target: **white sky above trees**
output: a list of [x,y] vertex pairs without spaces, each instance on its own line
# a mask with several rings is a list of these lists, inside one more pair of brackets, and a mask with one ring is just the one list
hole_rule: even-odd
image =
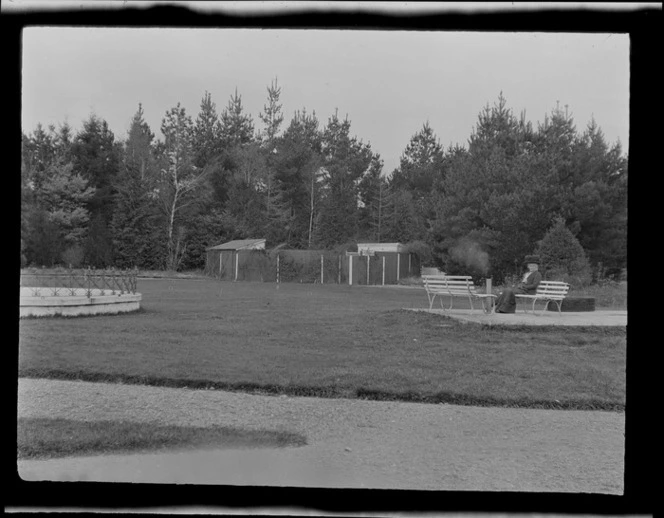
[[281,86],[285,128],[297,109],[315,110],[322,127],[338,107],[339,116],[349,115],[352,133],[371,145],[385,161],[384,173],[392,173],[409,141],[427,120],[446,149],[449,144],[466,144],[483,106],[496,102],[501,91],[517,117],[523,109],[535,126],[557,105],[568,108],[580,133],[593,116],[611,145],[619,139],[627,153],[629,130],[629,37],[624,34],[493,33],[328,30],[182,29],[29,27],[24,30],[22,119],[24,132],[31,133],[40,121],[43,125],[69,123],[77,132],[92,111],[108,122],[117,139],[125,139],[131,119],[140,101],[152,130],[161,139],[160,124],[165,112],[180,102],[195,120],[206,89],[221,113],[236,87],[257,128],[262,126],[258,116],[267,100],[267,87],[276,76]]

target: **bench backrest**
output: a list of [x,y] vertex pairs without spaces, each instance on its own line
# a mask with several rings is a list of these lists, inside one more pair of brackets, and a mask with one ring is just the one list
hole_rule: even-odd
[[422,276],[426,290],[432,292],[441,292],[453,295],[467,295],[470,293],[475,293],[475,288],[472,282],[472,277],[468,276],[427,275]]
[[536,291],[536,295],[541,296],[545,296],[549,298],[556,299],[563,299],[567,294],[569,290],[569,284],[564,282],[558,281],[546,281],[542,280],[539,284]]

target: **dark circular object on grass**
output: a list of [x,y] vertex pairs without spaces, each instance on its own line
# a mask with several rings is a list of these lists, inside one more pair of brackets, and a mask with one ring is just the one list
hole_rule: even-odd
[[[568,297],[563,300],[561,307],[561,312],[590,312],[595,311],[595,297]],[[556,303],[551,301],[548,306],[548,311],[559,311]]]

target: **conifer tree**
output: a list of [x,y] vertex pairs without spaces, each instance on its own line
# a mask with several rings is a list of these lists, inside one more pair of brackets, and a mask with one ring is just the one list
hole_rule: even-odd
[[263,106],[263,111],[258,115],[264,125],[263,131],[261,133],[261,137],[268,147],[272,149],[276,138],[279,133],[281,125],[284,119],[282,111],[282,106],[279,102],[281,93],[281,89],[278,85],[277,77],[275,78],[267,89],[268,95],[268,102]]
[[561,280],[565,281],[574,280],[576,284],[588,284],[591,279],[591,274],[588,259],[582,246],[571,231],[567,227],[562,217],[556,217],[553,224],[539,243],[537,250],[543,264],[546,278],[550,280]]
[[252,118],[249,114],[245,115],[241,97],[238,93],[236,88],[220,118],[220,134],[222,145],[225,149],[233,147],[245,145],[252,141],[254,137],[254,128]]
[[395,186],[404,187],[411,191],[416,199],[422,198],[430,193],[435,181],[441,179],[443,170],[444,151],[427,120],[419,132],[413,135],[408,145],[401,156],[399,168],[393,173],[393,180]]
[[319,216],[317,240],[322,246],[329,247],[346,242],[357,237],[358,230],[358,207],[359,195],[358,186],[361,178],[368,169],[373,155],[370,145],[350,136],[350,122],[347,117],[342,121],[336,112],[329,120],[322,134],[323,178],[324,193]]
[[212,100],[210,93],[206,91],[201,101],[200,108],[193,130],[193,152],[195,156],[194,161],[197,167],[205,167],[218,158],[221,153],[222,131],[215,104]]

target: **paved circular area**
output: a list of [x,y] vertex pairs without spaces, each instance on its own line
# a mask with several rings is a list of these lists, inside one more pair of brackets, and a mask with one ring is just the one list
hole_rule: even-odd
[[402,308],[406,310],[434,313],[447,316],[463,322],[470,322],[490,325],[562,326],[627,326],[627,311],[611,310],[600,310],[592,312],[564,312],[560,313],[547,311],[540,314],[526,313],[520,310],[513,314],[484,314],[480,308],[473,311],[466,309],[455,309],[447,311],[439,309]]
[[488,408],[413,403],[252,395],[239,393],[36,379],[19,379],[18,415],[28,417],[60,417],[82,420],[117,419],[202,426],[216,424],[241,427],[289,430],[302,433],[309,439],[305,447],[273,449],[188,451],[81,457],[47,460],[18,461],[19,474],[25,480],[70,480],[247,485],[386,488],[403,489],[623,493],[624,413],[589,411],[554,411],[534,409]]

